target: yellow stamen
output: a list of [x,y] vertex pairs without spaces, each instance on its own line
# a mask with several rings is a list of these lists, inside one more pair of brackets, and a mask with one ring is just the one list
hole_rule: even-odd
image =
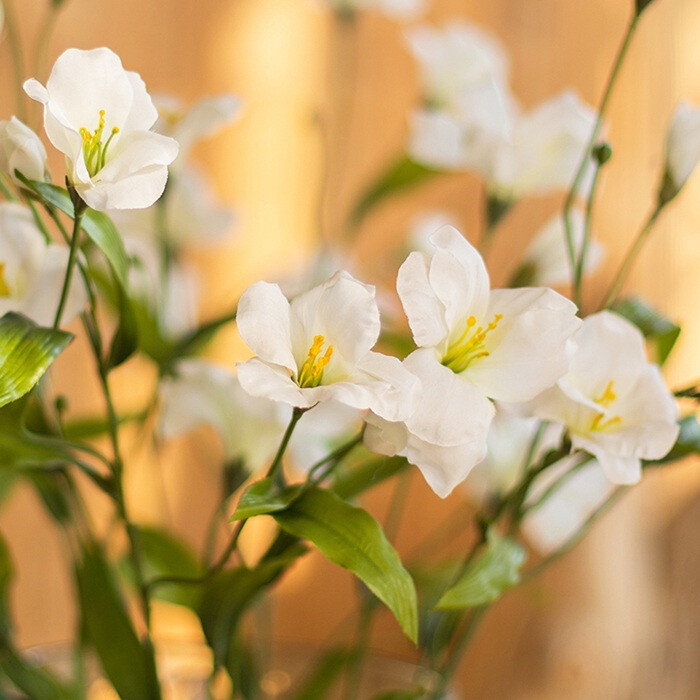
[[0,263],[0,297],[10,297],[11,291],[4,277],[5,263]]
[[92,134],[86,127],[80,127],[79,132],[83,141],[83,153],[86,166],[91,176],[94,176],[97,172],[103,168],[106,162],[107,150],[114,136],[120,132],[119,127],[113,127],[110,136],[103,145],[102,137],[105,126],[105,110],[101,109],[99,112],[98,126]]
[[486,336],[496,328],[503,317],[502,314],[495,314],[492,321],[484,328],[480,326],[473,330],[477,322],[474,316],[469,316],[466,322],[464,331],[455,341],[450,344],[445,355],[442,360],[442,364],[457,373],[464,372],[473,360],[489,356],[489,352],[485,348]]
[[[591,431],[603,431],[621,422],[621,416],[612,416],[604,420],[605,416],[605,412],[600,412],[593,419],[591,426]],[[610,380],[607,385],[602,395],[593,401],[604,408],[608,408],[617,398],[617,396],[613,389],[614,384],[614,380]]]
[[305,388],[318,386],[321,382],[324,370],[330,361],[333,353],[333,346],[329,345],[324,355],[319,356],[325,343],[325,339],[323,335],[316,335],[307,357],[303,364],[297,380],[299,386]]

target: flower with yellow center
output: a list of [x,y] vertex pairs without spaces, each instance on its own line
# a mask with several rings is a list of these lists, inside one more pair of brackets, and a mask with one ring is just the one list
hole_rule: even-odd
[[167,166],[177,157],[178,145],[174,140],[151,131],[158,115],[142,80],[136,73],[125,71],[118,56],[105,47],[87,51],[70,48],[57,59],[45,87],[34,78],[25,82],[24,88],[28,95],[44,105],[44,126],[50,142],[65,155],[68,179],[86,204],[96,210],[148,208],[162,194],[167,180]]
[[288,301],[276,284],[257,282],[244,292],[238,304],[237,322],[242,338],[257,356],[237,367],[242,388],[254,396],[270,398],[300,408],[309,408],[320,402],[334,400],[354,408],[371,410],[392,420],[401,420],[411,409],[418,381],[397,359],[371,351],[379,336],[380,323],[374,288],[360,282],[342,270],[322,284]]
[[565,343],[580,325],[573,303],[549,289],[490,290],[489,278],[481,256],[454,227],[444,225],[430,236],[433,253],[412,252],[399,270],[397,288],[418,348],[403,363],[422,380],[423,392],[410,417],[399,426],[371,416],[364,441],[370,449],[385,454],[401,454],[419,467],[431,487],[441,496],[446,496],[486,454],[486,434],[494,411],[490,399],[512,402],[528,401],[558,380],[568,369]]
[[612,483],[636,483],[641,477],[641,459],[661,459],[672,447],[678,434],[677,407],[664,383],[657,366],[647,362],[642,334],[637,328],[621,317],[608,311],[588,316],[572,340],[571,364],[568,372],[550,389],[534,400],[533,407],[537,417],[564,424],[569,429],[573,448],[586,450],[597,458]]

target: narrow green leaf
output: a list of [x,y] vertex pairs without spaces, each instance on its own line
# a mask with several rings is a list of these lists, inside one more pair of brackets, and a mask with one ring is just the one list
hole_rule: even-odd
[[343,463],[333,474],[331,489],[339,496],[344,499],[350,499],[374,486],[378,485],[409,467],[407,460],[402,457],[393,457],[389,458],[374,458],[359,465]]
[[152,651],[141,644],[131,623],[108,566],[98,545],[86,544],[83,549],[82,559],[76,570],[78,596],[83,624],[88,640],[95,649],[107,677],[121,697],[159,700],[160,696]]
[[16,400],[26,394],[35,386],[54,360],[73,338],[72,334],[59,330],[39,327],[34,322],[20,314],[8,312],[0,320],[0,407]]
[[106,364],[108,369],[117,367],[131,357],[139,347],[138,336],[138,325],[137,318],[129,299],[123,290],[119,288],[118,295],[118,310],[119,318],[118,325],[111,342]]
[[311,541],[328,559],[352,572],[367,585],[370,590],[391,609],[403,630],[412,641],[416,642],[418,634],[418,620],[416,590],[412,578],[403,566],[396,551],[387,539],[378,523],[366,512],[347,503],[333,493],[313,487],[308,489],[284,511],[273,514],[280,527],[292,535]]
[[353,210],[350,216],[351,225],[356,226],[361,222],[371,209],[386,198],[420,183],[441,172],[418,163],[406,156],[402,156],[387,168],[385,172],[373,183],[363,195]]
[[457,582],[442,597],[436,607],[443,610],[468,608],[487,604],[499,598],[504,591],[518,583],[520,579],[520,569],[525,560],[526,552],[518,542],[501,536],[493,527],[487,534],[487,548],[466,570]]
[[638,298],[631,297],[614,304],[611,309],[637,326],[646,338],[654,343],[656,351],[656,360],[659,365],[663,365],[674,346],[681,331],[680,327],[649,306]]
[[679,460],[691,454],[700,454],[700,424],[696,416],[690,415],[683,418],[679,421],[680,430],[679,435],[674,446],[667,455],[659,460],[647,461],[644,463],[645,467],[650,467],[665,464]]
[[[120,235],[109,217],[102,212],[87,209],[83,217],[82,228],[89,237],[105,255],[122,287],[126,290],[127,284],[128,258]],[[69,194],[66,189],[47,183],[29,180],[20,175],[23,183],[36,193],[41,199],[70,217],[74,218],[74,208]]]
[[259,515],[272,514],[284,510],[299,497],[304,487],[300,484],[280,490],[272,478],[265,478],[251,485],[242,495],[235,512],[231,519],[232,521],[250,518]]
[[78,700],[81,696],[75,691],[65,686],[47,670],[34,666],[28,662],[14,649],[0,642],[0,676],[9,680],[26,698],[41,700]]
[[295,700],[320,700],[326,696],[340,678],[350,662],[357,657],[357,653],[352,650],[341,649],[332,649],[327,652],[315,663],[311,674],[302,684],[301,688],[295,696]]

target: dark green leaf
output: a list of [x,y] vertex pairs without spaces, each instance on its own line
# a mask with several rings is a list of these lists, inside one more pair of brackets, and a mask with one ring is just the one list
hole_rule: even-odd
[[306,549],[298,543],[294,543],[278,556],[266,557],[253,569],[242,566],[231,570],[222,571],[204,585],[198,610],[206,638],[213,650],[216,664],[227,668],[234,677],[237,628],[242,614],[264,591],[266,587],[275,581]]
[[222,482],[223,499],[225,500],[239,489],[247,480],[251,474],[242,459],[234,459],[224,464],[222,476]]
[[312,487],[306,490],[286,510],[273,514],[281,528],[294,536],[309,540],[331,561],[353,572],[381,600],[391,609],[407,636],[415,643],[418,633],[418,621],[416,591],[412,578],[403,566],[396,551],[387,539],[378,523],[366,512],[347,503],[331,492]]
[[646,338],[655,344],[656,352],[656,360],[659,365],[663,365],[677,341],[681,328],[639,299],[632,297],[613,304],[611,309],[637,326]]
[[158,700],[160,696],[152,651],[141,644],[129,618],[108,566],[98,546],[86,544],[83,549],[82,559],[76,570],[78,596],[83,624],[89,641],[96,651],[106,675],[121,697],[151,699]]
[[34,666],[23,658],[17,651],[0,641],[0,676],[9,680],[23,695],[31,700],[79,700],[80,696],[77,691],[73,691],[62,684],[47,670]]
[[303,485],[297,485],[280,490],[273,478],[266,478],[251,485],[242,495],[235,512],[231,520],[240,520],[249,518],[259,515],[272,514],[286,509],[292,502],[298,498],[303,489]]
[[[128,258],[121,238],[114,225],[107,215],[102,212],[88,209],[83,216],[82,229],[104,254],[123,288],[127,289]],[[44,201],[70,217],[74,218],[74,208],[68,191],[63,188],[51,184],[35,181],[31,181],[21,176],[22,181]]]
[[241,697],[245,700],[257,700],[260,696],[260,670],[258,661],[249,644],[238,636],[233,642],[228,658],[227,670],[231,678],[233,685],[234,697]]
[[399,160],[392,164],[370,187],[363,195],[351,213],[350,220],[351,225],[357,226],[372,208],[384,199],[401,191],[416,185],[441,172],[414,161],[403,155]]
[[679,421],[680,430],[679,435],[673,447],[666,456],[658,460],[645,462],[645,466],[648,467],[656,465],[665,464],[679,460],[691,454],[700,454],[700,424],[695,415],[689,415]]
[[520,569],[525,560],[526,552],[518,542],[502,536],[493,527],[487,534],[487,547],[466,570],[457,582],[442,597],[436,607],[440,609],[460,609],[484,605],[498,599],[504,591],[518,583],[520,579]]
[[326,696],[339,679],[350,662],[357,657],[357,653],[352,650],[344,649],[331,649],[322,656],[314,665],[313,672],[302,684],[301,688],[295,696],[295,700],[320,700]]
[[422,687],[418,687],[412,690],[402,690],[383,692],[377,695],[373,696],[372,700],[417,700],[426,697],[426,689]]
[[28,318],[13,312],[7,312],[0,320],[0,407],[16,400],[30,391],[37,383],[55,359],[73,338],[72,334],[59,330],[39,327]]
[[352,465],[344,463],[334,472],[331,487],[333,491],[343,499],[350,499],[392,477],[410,466],[404,457],[392,457],[390,458],[378,458],[372,459],[359,465]]
[[127,296],[120,288],[118,294],[118,308],[119,318],[118,325],[111,342],[106,364],[108,370],[121,364],[134,354],[138,348],[138,324],[135,312]]

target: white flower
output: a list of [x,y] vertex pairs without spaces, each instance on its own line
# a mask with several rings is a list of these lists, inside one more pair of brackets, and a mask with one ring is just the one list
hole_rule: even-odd
[[[566,91],[561,94],[544,102],[530,112],[518,117],[511,140],[504,140],[494,152],[490,171],[480,171],[487,181],[487,186],[492,194],[502,199],[512,200],[569,188],[579,167],[596,121],[596,113],[571,91]],[[588,185],[585,181],[580,191],[586,192]],[[592,172],[592,166],[587,172],[588,178]]]
[[[551,286],[567,284],[572,279],[572,274],[565,232],[564,218],[558,213],[549,220],[531,242],[523,256],[522,269],[526,271],[528,283],[534,285]],[[575,207],[571,212],[572,233],[576,254],[580,256],[585,230],[585,221],[583,212]],[[590,238],[583,272],[590,275],[598,268],[604,256],[603,245]]]
[[21,182],[15,175],[16,170],[23,174],[28,179],[38,181],[49,180],[47,164],[47,154],[43,144],[35,132],[14,116],[8,121],[0,121],[0,170],[9,175],[17,185],[22,186]]
[[675,188],[674,195],[682,188],[692,173],[700,159],[700,109],[686,102],[680,102],[675,111],[668,129],[666,144],[666,170]]
[[665,386],[657,366],[646,362],[643,336],[637,328],[621,317],[609,312],[601,312],[586,318],[572,342],[573,350],[569,372],[558,381],[557,386],[543,393],[533,404],[535,414],[542,418],[563,423],[570,430],[573,447],[584,450],[596,456],[610,482],[625,484],[638,482],[641,477],[641,459],[660,459],[672,448],[678,434],[676,404]]
[[408,409],[409,400],[417,389],[417,381],[397,360],[371,351],[379,336],[380,322],[373,288],[354,279],[347,272],[341,271],[322,284],[288,302],[277,285],[264,282],[256,283],[246,290],[239,301],[237,323],[241,336],[257,356],[238,367],[239,377],[244,389],[255,396],[263,396],[302,408],[310,408],[318,402],[334,399],[349,406],[360,409],[370,408],[380,415],[393,419],[403,418]]
[[[606,477],[598,461],[592,459],[579,466],[581,459],[581,455],[570,455],[550,466],[535,480],[525,506],[534,506],[540,498],[544,497],[543,501],[528,512],[522,522],[522,528],[525,535],[544,556],[565,544],[570,538],[576,535],[585,522],[612,492],[614,487]],[[549,488],[556,488],[551,494],[545,497],[546,492]],[[557,480],[561,480],[556,487],[553,486]]]
[[169,136],[178,142],[180,149],[176,163],[177,168],[185,162],[193,145],[198,141],[216,134],[220,129],[234,122],[240,116],[241,102],[235,95],[226,94],[201,99],[187,108],[177,97],[160,95],[154,98],[159,112],[159,117],[154,128],[156,132]]
[[161,203],[163,208],[160,212],[157,204],[145,209],[133,210],[115,210],[108,212],[124,238],[146,238],[155,244],[160,238],[165,238],[168,245],[175,249],[190,245],[200,245],[220,241],[232,230],[235,219],[233,212],[217,201],[207,179],[197,170],[189,166],[178,171],[176,175],[171,177],[166,194]]
[[[161,407],[160,430],[165,438],[189,431],[201,425],[212,426],[223,442],[225,456],[228,460],[241,459],[252,472],[263,469],[273,457],[291,416],[292,407],[268,399],[253,397],[242,389],[236,375],[228,369],[202,360],[188,359],[178,363],[175,376],[164,379],[161,385]],[[335,443],[344,436],[359,429],[359,412],[329,401],[322,411],[310,411],[302,416],[289,443],[289,452],[295,465],[305,471],[329,453]]]
[[434,247],[430,241],[430,236],[436,231],[445,225],[449,225],[458,228],[455,218],[451,213],[438,210],[431,210],[422,212],[413,218],[409,224],[408,239],[408,244],[412,250],[430,254]]
[[[69,254],[68,247],[55,244],[47,244],[37,228],[31,212],[22,205],[15,203],[0,203],[0,316],[10,311],[22,313],[43,326],[51,326],[58,306],[64,280]],[[85,306],[87,297],[84,285],[77,273],[72,280],[62,318],[64,323],[70,322]]]
[[148,207],[162,194],[167,180],[167,166],[177,157],[178,145],[174,140],[150,131],[157,118],[157,112],[139,75],[124,70],[118,56],[105,47],[88,51],[69,49],[58,58],[45,87],[35,79],[27,80],[23,86],[28,95],[44,105],[44,126],[51,143],[65,155],[69,180],[87,205],[98,210]]
[[432,234],[433,254],[412,252],[399,270],[397,288],[418,349],[406,359],[405,365],[422,380],[423,390],[412,414],[399,425],[388,425],[369,418],[368,422],[378,428],[368,436],[370,449],[386,454],[403,454],[422,471],[430,486],[442,497],[446,496],[485,455],[486,437],[494,409],[489,399],[517,402],[531,399],[565,373],[568,366],[564,345],[580,323],[572,303],[550,289],[489,290],[489,278],[481,256],[452,226],[446,226]]

